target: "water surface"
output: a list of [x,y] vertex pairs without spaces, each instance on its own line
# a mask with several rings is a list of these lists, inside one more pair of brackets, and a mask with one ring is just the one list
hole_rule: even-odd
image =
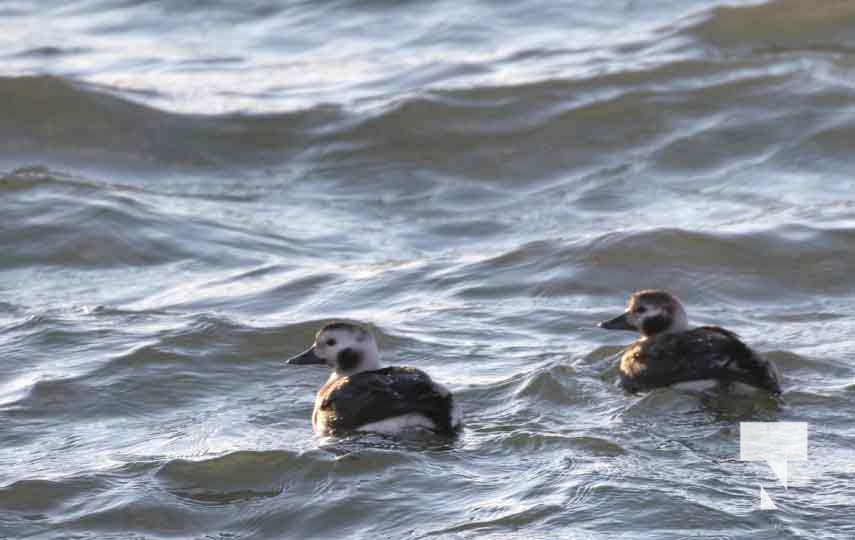
[[[7,2],[0,7],[6,30],[0,34],[0,351],[0,538],[334,538],[851,539],[855,534],[855,317],[855,171],[854,3],[775,1],[515,2],[210,2],[85,0],[70,2]],[[309,421],[314,392],[327,375],[322,369],[286,367],[282,360],[308,346],[318,325],[337,316],[365,321],[376,329],[386,363],[416,365],[449,385],[466,411],[466,428],[457,440],[314,439]],[[616,387],[615,357],[633,336],[599,330],[594,323],[618,313],[632,289],[667,286],[682,298],[694,323],[725,325],[779,365],[786,379],[783,399],[659,391],[633,398]],[[810,429],[809,461],[790,463],[790,489],[784,490],[765,463],[739,461],[739,421],[808,421]],[[779,510],[759,510],[759,486],[765,487]]]

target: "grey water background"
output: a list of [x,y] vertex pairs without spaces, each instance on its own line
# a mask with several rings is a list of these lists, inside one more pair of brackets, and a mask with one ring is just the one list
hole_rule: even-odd
[[[10,1],[0,12],[0,538],[289,538],[852,539],[855,535],[855,424],[855,1],[707,1],[427,2]],[[387,363],[418,366],[449,385],[465,410],[467,426],[457,441],[392,440],[371,436],[324,441],[313,438],[309,422],[314,392],[328,374],[324,370],[283,365],[283,359],[307,346],[320,323],[339,316],[373,323]],[[694,323],[726,325],[779,365],[786,379],[783,399],[658,391],[633,398],[616,389],[615,355],[634,337],[598,330],[595,323],[620,311],[630,290],[665,286],[681,296]],[[809,461],[790,463],[790,486],[785,491],[764,462],[739,462],[739,421],[808,421]],[[779,510],[759,510],[759,486],[764,486]]]

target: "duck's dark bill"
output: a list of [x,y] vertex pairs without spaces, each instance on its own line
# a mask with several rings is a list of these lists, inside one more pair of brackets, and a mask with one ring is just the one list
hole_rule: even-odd
[[605,329],[612,330],[629,330],[633,331],[637,329],[627,321],[627,314],[625,313],[621,315],[612,319],[599,323],[598,326]]
[[288,359],[285,363],[298,365],[319,364],[325,364],[325,361],[317,356],[316,355],[313,347],[295,356]]

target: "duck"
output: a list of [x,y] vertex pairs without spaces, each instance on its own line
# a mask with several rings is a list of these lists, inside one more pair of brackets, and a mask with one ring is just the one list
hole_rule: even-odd
[[390,435],[395,435],[410,431],[427,431],[437,435],[452,436],[461,429],[462,416],[451,392],[444,386],[436,382],[425,372],[415,368],[398,366],[381,367],[379,349],[374,334],[364,325],[347,321],[335,321],[323,326],[317,333],[311,347],[286,361],[290,365],[326,365],[334,370],[316,395],[312,417],[313,430],[318,435],[336,436],[356,431],[366,431]]
[[718,386],[732,386],[740,383],[754,390],[760,389],[775,395],[781,394],[781,378],[775,364],[756,353],[733,332],[717,326],[690,327],[685,309],[676,296],[665,290],[648,289],[636,291],[631,295],[625,311],[620,316],[598,323],[599,327],[608,330],[625,330],[639,332],[642,336],[626,349],[621,356],[619,366],[620,385],[631,394],[674,385],[683,388],[698,388],[711,383]]

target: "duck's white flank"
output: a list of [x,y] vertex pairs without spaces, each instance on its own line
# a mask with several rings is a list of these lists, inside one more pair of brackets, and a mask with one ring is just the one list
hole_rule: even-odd
[[[670,385],[670,388],[682,391],[706,392],[715,390],[721,387],[724,382],[716,379],[703,379],[699,380],[681,382]],[[751,395],[761,391],[757,387],[736,381],[727,382],[729,393],[740,395]]]
[[432,430],[436,429],[436,424],[424,415],[417,413],[409,413],[392,417],[380,421],[368,423],[360,426],[355,430],[360,431],[369,431],[377,433],[390,434],[397,434],[405,430],[422,428]]
[[691,381],[679,382],[671,385],[671,388],[676,390],[704,392],[713,390],[720,386],[720,381],[716,379],[703,379]]

